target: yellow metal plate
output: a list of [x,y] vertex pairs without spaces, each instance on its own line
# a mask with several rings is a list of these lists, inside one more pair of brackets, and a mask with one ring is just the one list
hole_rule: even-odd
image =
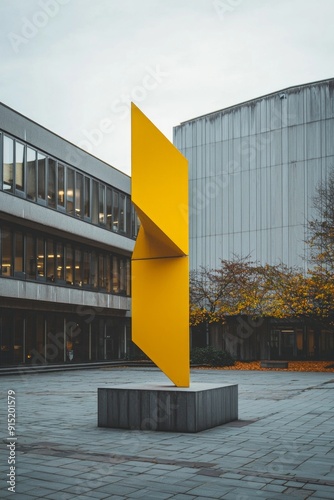
[[189,291],[188,246],[188,162],[183,156],[133,103],[132,105],[132,200],[136,207],[141,225],[132,258],[132,339],[172,381],[177,386],[188,387],[190,382],[189,349]]

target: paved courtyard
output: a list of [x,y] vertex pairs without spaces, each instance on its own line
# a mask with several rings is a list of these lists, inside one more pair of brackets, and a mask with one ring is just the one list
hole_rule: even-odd
[[[239,421],[195,434],[170,433],[97,428],[97,388],[119,383],[143,382],[168,383],[167,379],[159,370],[152,368],[114,368],[0,377],[1,415],[0,498],[65,500],[70,499],[173,499],[178,500],[221,499],[241,500],[256,499],[334,499],[334,373],[265,372],[192,370],[192,381],[212,383],[237,383],[239,387]],[[16,424],[15,463],[16,493],[7,490],[8,460],[10,453],[7,425],[7,395],[9,390],[15,390],[16,406]]]

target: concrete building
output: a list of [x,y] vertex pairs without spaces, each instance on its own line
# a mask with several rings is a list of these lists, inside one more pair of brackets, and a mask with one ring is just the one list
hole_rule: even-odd
[[233,255],[248,256],[263,263],[275,264],[281,262],[288,265],[306,267],[308,249],[305,243],[307,235],[305,223],[312,217],[312,198],[319,183],[325,181],[329,171],[334,168],[334,79],[292,87],[181,123],[174,130],[174,145],[189,159],[190,195],[190,264],[193,270],[200,266],[217,267],[222,259],[231,259]]
[[137,231],[137,220],[130,198],[130,180],[128,176],[85,152],[53,133],[0,103],[0,357],[0,364],[86,362],[122,358],[127,354],[130,335],[130,259]]
[[[218,111],[186,121],[174,128],[174,145],[189,159],[190,197],[190,268],[195,270],[202,266],[213,268],[219,267],[221,259],[233,259],[234,255],[251,258],[261,263],[277,264],[281,262],[306,269],[308,263],[307,222],[314,215],[313,198],[320,183],[324,183],[334,166],[334,78],[285,89]],[[285,321],[266,319],[255,325],[246,318],[238,318],[230,321],[224,330],[218,327],[194,329],[192,338],[196,345],[212,344],[227,349],[240,359],[308,359],[334,356],[334,333],[322,331],[319,325],[306,325],[303,320]]]

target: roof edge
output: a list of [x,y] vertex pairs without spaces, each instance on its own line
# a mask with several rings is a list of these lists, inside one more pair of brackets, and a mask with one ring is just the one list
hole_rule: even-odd
[[12,108],[4,103],[0,101],[0,105],[14,113],[22,117],[31,123],[39,127],[62,140],[81,151],[85,154],[99,161],[109,167],[130,178],[130,176],[116,167],[92,154],[88,152],[82,148],[66,139],[60,135],[56,133],[44,126],[35,121],[18,111]]
[[272,96],[276,94],[299,88],[303,88],[325,83],[326,82],[334,82],[334,78],[332,77],[321,80],[308,83],[295,85],[274,91],[255,98],[244,101],[240,103],[229,106],[225,108],[222,108],[218,110],[207,113],[184,121],[172,128],[176,128],[179,127],[187,123],[206,117],[230,110],[244,105],[253,102]]

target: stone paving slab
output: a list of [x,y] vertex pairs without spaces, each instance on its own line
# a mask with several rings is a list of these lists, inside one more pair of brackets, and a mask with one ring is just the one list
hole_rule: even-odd
[[[317,500],[334,498],[334,373],[266,372],[192,370],[191,378],[194,383],[220,384],[239,384],[239,421],[227,424],[195,434],[170,433],[102,428],[97,428],[97,388],[120,384],[142,383],[165,384],[170,381],[156,368],[125,368],[115,367],[98,369],[1,377],[0,402],[1,441],[0,456],[0,498],[66,500],[74,498],[83,499],[155,499],[195,500],[219,498],[238,500],[296,498]],[[8,469],[7,390],[16,390],[16,493],[9,492],[6,485]]]

